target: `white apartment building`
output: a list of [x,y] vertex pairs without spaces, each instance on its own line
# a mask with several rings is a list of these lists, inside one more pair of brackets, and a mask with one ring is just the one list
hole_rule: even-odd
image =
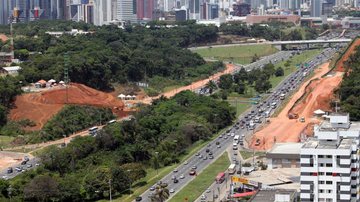
[[330,201],[359,201],[359,150],[360,124],[354,124],[350,123],[349,114],[332,114],[329,121],[322,122],[321,125],[314,127],[315,137],[305,142],[300,151],[301,177],[300,175],[301,187],[301,191],[300,195],[301,201],[327,202]]

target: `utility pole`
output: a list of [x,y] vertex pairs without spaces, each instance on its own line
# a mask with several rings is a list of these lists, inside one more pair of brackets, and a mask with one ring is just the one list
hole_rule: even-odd
[[64,80],[66,87],[66,98],[65,103],[68,103],[68,87],[70,83],[69,75],[68,71],[69,61],[69,56],[67,51],[64,55]]
[[112,202],[112,192],[111,194],[112,189],[111,182],[112,184],[112,179],[109,179],[109,189],[110,193],[109,194],[109,198],[110,202]]

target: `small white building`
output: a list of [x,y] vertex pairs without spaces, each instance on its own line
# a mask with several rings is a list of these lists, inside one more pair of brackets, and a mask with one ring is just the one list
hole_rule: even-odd
[[359,201],[360,182],[359,175],[359,170],[360,166],[359,161],[359,152],[360,124],[350,123],[348,114],[341,114],[337,113],[329,115],[330,121],[324,121],[318,126],[314,127],[314,137],[305,142],[300,151],[301,175],[300,179],[301,183],[301,192],[300,197],[302,201]]
[[268,169],[285,168],[299,168],[300,166],[300,150],[303,144],[304,143],[276,143],[270,151],[266,153],[267,162],[268,164]]
[[21,69],[21,67],[19,66],[12,66],[8,67],[4,67],[2,68],[4,73],[4,74],[11,75],[15,76],[18,75],[18,74]]

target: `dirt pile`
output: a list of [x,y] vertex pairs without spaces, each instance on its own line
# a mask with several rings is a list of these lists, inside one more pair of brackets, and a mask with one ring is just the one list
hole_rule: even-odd
[[124,103],[109,93],[105,93],[91,88],[81,84],[72,83],[67,90],[65,87],[59,87],[46,91],[35,93],[24,94],[16,97],[15,106],[10,112],[10,119],[13,120],[29,119],[35,122],[36,126],[31,128],[31,130],[40,130],[46,122],[53,116],[60,111],[65,104],[91,105],[101,107],[110,107],[114,113],[120,117],[121,117],[127,114],[123,111]]
[[348,59],[353,53],[356,47],[360,45],[360,39],[356,39],[351,45],[348,49],[346,53],[343,56],[337,63],[336,66],[335,71],[341,72],[345,72],[344,61],[345,63],[347,59],[348,61]]

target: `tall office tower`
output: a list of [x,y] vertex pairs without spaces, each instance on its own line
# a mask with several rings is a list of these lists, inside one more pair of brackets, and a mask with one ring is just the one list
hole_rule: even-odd
[[289,0],[289,9],[292,10],[296,10],[300,9],[300,4],[301,4],[300,0]]
[[68,12],[66,5],[66,0],[52,0],[53,3],[51,4],[52,16],[51,18],[54,19],[63,19],[65,20],[68,15],[69,10]]
[[9,6],[9,1],[5,0],[6,1],[0,1],[0,24],[8,24],[9,22],[10,11]]
[[110,24],[108,23],[112,21],[112,6],[111,8],[112,2],[109,0],[94,0],[94,25],[96,25],[100,26],[106,24]]
[[353,5],[353,1],[351,0],[336,0],[336,6],[351,5]]
[[245,16],[249,14],[250,14],[251,8],[249,4],[244,3],[240,3],[238,4],[234,4],[233,7],[233,15],[236,16]]
[[151,19],[153,18],[154,4],[155,4],[154,0],[137,0],[137,4],[136,2],[137,8],[137,19],[141,20],[146,19]]
[[200,19],[200,5],[202,4],[201,0],[189,0],[189,19],[198,20]]
[[117,0],[111,0],[112,11],[111,12],[111,17],[112,21],[115,21],[117,17]]
[[280,9],[288,10],[289,8],[289,1],[291,0],[278,0],[278,5]]
[[356,8],[360,7],[360,0],[354,0],[354,7]]
[[268,8],[272,8],[274,4],[273,0],[266,0],[266,7]]
[[321,16],[322,6],[323,0],[311,0],[310,13],[311,17],[319,17]]
[[137,23],[136,8],[136,0],[118,0],[117,9],[117,20],[134,23]]
[[333,8],[333,4],[328,2],[324,2],[322,5],[322,15],[326,16],[330,16],[332,13]]
[[257,13],[259,15],[265,15],[265,7],[262,3],[258,8]]
[[30,0],[12,0],[10,6],[16,21],[25,22],[29,21],[30,19]]
[[168,12],[174,10],[176,7],[176,0],[163,0],[163,11]]
[[250,4],[252,9],[257,9],[261,4],[261,0],[251,0],[251,4]]
[[300,197],[301,201],[311,201],[315,202],[326,201],[359,201],[359,173],[359,146],[360,128],[350,123],[349,114],[332,114],[329,121],[324,121],[320,126],[314,127],[314,137],[305,142],[300,151],[300,163],[301,167],[300,182],[301,186]]
[[214,19],[218,17],[219,9],[219,5],[217,4],[212,4],[207,2],[203,2],[201,6],[200,7],[200,13],[201,19],[209,20],[210,19]]

